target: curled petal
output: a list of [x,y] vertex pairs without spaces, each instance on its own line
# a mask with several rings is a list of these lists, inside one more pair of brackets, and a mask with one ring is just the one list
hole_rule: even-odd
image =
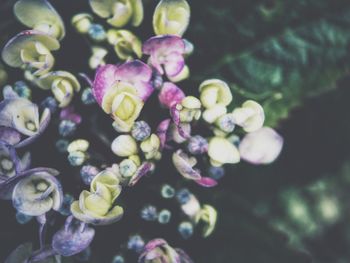
[[274,161],[279,155],[283,147],[283,139],[277,132],[272,129],[268,127],[264,127],[256,131],[248,134],[242,139],[242,140],[239,146],[239,151],[241,155],[242,159],[253,164],[268,164]]
[[131,32],[127,30],[116,30],[112,29],[107,32],[107,34],[108,40],[110,44],[114,45],[114,49],[117,55],[120,59],[125,60],[135,57],[141,58],[142,54],[142,44],[138,37]]
[[172,119],[165,119],[159,124],[157,128],[157,132],[156,133],[160,140],[160,148],[163,149],[167,140],[167,135],[171,120]]
[[19,132],[18,133],[15,129],[8,127],[0,127],[0,140],[5,142],[11,145],[15,145],[16,144],[21,140],[21,136]]
[[198,170],[194,169],[193,167],[197,162],[195,158],[194,157],[190,157],[185,153],[181,150],[176,151],[178,152],[173,153],[172,157],[173,163],[178,172],[183,176],[188,179],[194,180],[196,181],[201,179],[202,178]]
[[81,222],[74,222],[71,216],[66,219],[66,225],[59,230],[59,231],[55,233],[52,239],[52,246],[55,251],[59,254],[63,256],[68,257],[79,253],[88,247],[92,241],[95,234],[95,230],[89,227]]
[[44,0],[18,0],[14,6],[14,11],[15,15],[19,21],[23,24],[27,26],[49,34],[56,38],[60,40],[64,37],[65,33],[65,29],[64,24],[60,16],[54,8],[48,1]]
[[220,104],[224,106],[228,106],[231,103],[232,99],[232,95],[231,91],[229,87],[226,83],[221,80],[217,79],[210,79],[201,83],[199,88],[201,101],[204,107],[209,108],[213,107],[214,106],[219,103]]
[[96,192],[97,190],[97,184],[103,184],[110,192],[112,196],[111,198],[113,202],[117,198],[121,192],[121,188],[119,179],[117,174],[109,170],[104,170],[97,174],[92,181],[90,186],[92,192]]
[[154,169],[154,164],[149,162],[145,162],[139,167],[134,175],[130,180],[129,182],[129,186],[133,186],[144,176]]
[[201,208],[198,199],[192,194],[190,194],[189,199],[187,202],[181,205],[181,209],[185,214],[191,218],[195,218],[195,216],[199,213]]
[[179,104],[185,98],[185,94],[184,93],[179,87],[174,84],[170,82],[165,82],[162,87],[160,92],[159,93],[158,97],[160,102],[164,107],[169,108],[170,108],[176,104]]
[[203,205],[202,209],[201,210],[197,215],[197,216],[196,220],[198,224],[199,219],[205,223],[203,230],[203,237],[207,237],[210,235],[211,235],[215,228],[217,220],[217,212],[215,208],[209,205]]
[[209,177],[202,177],[201,179],[197,180],[196,179],[196,183],[204,187],[213,187],[217,185],[218,183],[217,181]]

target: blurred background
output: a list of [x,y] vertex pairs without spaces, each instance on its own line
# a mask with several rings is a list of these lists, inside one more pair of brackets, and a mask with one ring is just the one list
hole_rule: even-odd
[[[185,37],[195,45],[195,52],[188,60],[192,77],[182,85],[186,92],[196,94],[199,83],[206,78],[221,78],[227,81],[233,89],[234,106],[247,98],[259,101],[264,107],[268,124],[275,128],[285,138],[285,145],[280,157],[274,164],[266,166],[254,166],[243,163],[226,168],[226,175],[214,189],[204,189],[190,184],[186,186],[197,195],[200,200],[216,207],[219,214],[217,229],[207,240],[196,235],[185,241],[178,235],[175,223],[164,226],[153,223],[142,223],[139,219],[139,210],[148,201],[160,207],[173,205],[164,203],[159,196],[160,185],[166,181],[181,187],[184,182],[178,182],[180,177],[172,173],[164,162],[158,167],[155,175],[145,180],[127,193],[123,200],[127,213],[121,222],[108,227],[97,227],[97,234],[92,246],[91,262],[110,262],[114,254],[118,253],[130,234],[143,233],[152,237],[163,237],[175,246],[181,247],[190,254],[196,263],[297,263],[305,262],[328,263],[350,263],[350,57],[350,1],[344,0],[189,0],[192,10],[191,24]],[[93,77],[93,72],[87,68],[87,61],[90,54],[90,45],[70,27],[70,18],[78,12],[91,12],[86,0],[50,0],[66,22],[67,34],[59,54],[56,67],[75,72],[85,72]],[[64,187],[75,194],[82,188],[75,177],[64,156],[58,155],[54,145],[57,135],[57,123],[52,123],[42,139],[31,148],[34,166],[50,166],[62,171]],[[1,201],[0,232],[0,263],[19,243],[37,239],[37,224],[33,221],[25,225],[19,225],[15,219],[15,212],[10,203]],[[1,46],[12,36],[24,28],[16,21],[12,13],[13,0],[2,0],[0,4],[0,41]],[[144,0],[146,15],[143,28],[133,31],[144,40],[152,35],[151,19],[157,0]],[[6,68],[9,83],[23,79],[22,71]],[[103,116],[98,122],[100,127],[106,127],[105,134],[113,133],[108,116]],[[39,100],[48,95],[34,90],[33,97]],[[95,107],[88,110],[92,114],[97,111]],[[85,130],[84,135],[94,137]],[[131,257],[128,262],[137,262]]]

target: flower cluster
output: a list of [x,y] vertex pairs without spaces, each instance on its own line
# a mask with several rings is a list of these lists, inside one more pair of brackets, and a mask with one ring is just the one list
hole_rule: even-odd
[[[4,99],[0,104],[0,199],[11,199],[20,223],[25,223],[35,216],[39,224],[40,249],[34,251],[31,244],[20,245],[8,258],[9,262],[32,262],[75,255],[87,251],[96,231],[89,225],[108,225],[121,220],[128,207],[121,201],[122,206],[117,205],[122,197],[121,192],[147,181],[141,179],[146,175],[157,172],[158,163],[171,167],[180,175],[178,179],[207,188],[217,186],[225,171],[223,166],[236,164],[243,160],[255,164],[267,164],[273,162],[281,152],[283,140],[277,132],[264,125],[265,115],[262,107],[257,101],[249,100],[238,106],[229,86],[225,81],[213,78],[198,84],[198,88],[190,91],[180,88],[191,75],[186,60],[194,50],[193,43],[183,38],[190,21],[190,7],[186,0],[160,0],[153,15],[153,27],[155,35],[143,41],[130,30],[130,26],[137,27],[141,25],[144,15],[144,7],[141,0],[89,0],[90,6],[94,14],[105,20],[106,25],[94,23],[94,15],[87,13],[76,14],[70,22],[79,34],[87,36],[92,41],[91,50],[92,54],[87,63],[90,69],[96,70],[94,80],[90,80],[87,73],[79,74],[90,86],[81,91],[81,104],[78,108],[72,97],[81,90],[81,84],[73,74],[63,70],[53,71],[55,59],[52,53],[60,48],[60,42],[65,36],[64,22],[52,5],[46,0],[18,0],[14,6],[14,14],[22,24],[30,28],[13,37],[4,47],[2,53],[3,60],[8,66],[21,68],[30,86],[52,91],[54,97],[48,96],[39,106],[31,101],[32,91],[25,82],[17,82],[12,86],[8,85],[3,88]],[[55,145],[59,152],[65,154],[72,172],[79,169],[82,185],[90,187],[79,194],[64,193],[58,170],[49,168],[31,168],[31,159],[28,151],[20,158],[16,151],[34,142],[48,126],[52,115],[60,136]],[[161,197],[170,200],[175,199],[185,218],[178,225],[178,231],[183,239],[189,239],[199,227],[204,238],[213,234],[217,221],[217,211],[212,205],[200,203],[195,194],[184,188],[176,189],[169,184],[161,185]],[[191,263],[191,259],[183,250],[172,248],[164,239],[151,237],[147,243],[141,235],[132,235],[124,247],[135,252],[140,263]],[[171,211],[165,207],[159,211],[155,205],[144,205],[139,216],[146,221],[156,221],[164,225],[173,220]],[[66,217],[65,224],[47,241],[45,232],[53,210]],[[81,125],[85,125],[98,140],[100,144],[107,145],[109,158],[100,153],[95,140],[86,138],[87,132],[79,134]],[[144,113],[152,97],[159,101],[159,107],[151,109],[158,119],[156,124],[148,122]],[[104,114],[110,115],[110,127],[99,127],[98,120]],[[112,46],[118,63],[106,65],[106,58],[110,57],[108,46]],[[113,140],[104,134],[104,130],[113,129]],[[82,111],[81,106],[94,110],[91,116]],[[114,257],[113,262],[125,262],[121,254]],[[44,109],[39,119],[39,107]]]

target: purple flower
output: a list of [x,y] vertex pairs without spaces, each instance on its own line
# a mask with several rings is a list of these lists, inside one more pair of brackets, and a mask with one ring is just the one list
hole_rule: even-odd
[[194,263],[185,252],[181,249],[173,248],[163,239],[154,239],[148,242],[144,248],[143,251],[138,260],[138,263],[155,263],[159,262],[166,263]]
[[59,254],[63,256],[68,257],[80,253],[88,247],[92,241],[95,234],[95,230],[89,227],[84,223],[80,221],[73,219],[73,216],[69,216],[66,220],[65,225],[60,230],[55,233],[52,239],[52,248]]
[[161,75],[166,74],[168,78],[173,78],[181,73],[185,66],[184,54],[185,52],[185,44],[181,37],[173,35],[162,35],[160,36],[156,36],[149,39],[144,43],[143,48],[143,53],[150,56],[149,62]]
[[152,72],[149,66],[138,60],[134,60],[120,65],[113,65],[109,64],[101,67],[97,70],[93,86],[93,93],[98,103],[106,113],[110,114],[115,121],[114,126],[119,132],[126,132],[130,131],[135,121],[138,117],[143,107],[144,103],[152,93],[154,89],[151,84]]
[[181,103],[181,101],[185,98],[185,94],[184,93],[179,87],[174,84],[170,82],[165,82],[162,86],[158,96],[160,103],[165,107],[170,109],[172,107],[177,104]]
[[73,106],[69,106],[64,108],[63,108],[60,113],[60,119],[63,120],[68,120],[74,122],[76,124],[80,124],[82,120],[82,119],[81,115],[77,114],[75,111]]

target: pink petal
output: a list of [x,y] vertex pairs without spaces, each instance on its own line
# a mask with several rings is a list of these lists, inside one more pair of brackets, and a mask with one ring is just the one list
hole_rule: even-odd
[[184,54],[185,52],[185,45],[184,41],[180,37],[173,35],[160,35],[162,36],[158,36],[152,37],[145,42],[142,49],[143,53],[148,55],[152,55],[152,53],[158,54],[162,54],[166,55],[173,52],[178,52],[176,53]]
[[162,149],[163,149],[167,140],[167,133],[170,125],[171,119],[165,119],[158,125],[156,133],[160,140],[161,148]]
[[113,85],[116,80],[116,76],[115,72],[116,72],[118,66],[116,65],[107,64],[107,65],[102,66],[97,69],[94,82],[93,81],[93,86],[92,90],[98,104],[101,105],[105,93],[107,89]]
[[158,96],[159,98],[160,103],[164,106],[168,108],[170,108],[175,104],[176,104],[180,103],[185,96],[184,92],[177,86],[174,84],[170,82],[165,82],[162,87],[160,92]]
[[173,52],[173,53],[168,54],[166,58],[166,62],[164,64],[165,71],[168,77],[174,77],[180,73],[184,67],[185,65],[185,63],[183,55],[177,52]]
[[196,183],[204,187],[213,187],[217,185],[218,183],[217,181],[209,177],[202,177],[201,179],[197,180],[196,179]]

